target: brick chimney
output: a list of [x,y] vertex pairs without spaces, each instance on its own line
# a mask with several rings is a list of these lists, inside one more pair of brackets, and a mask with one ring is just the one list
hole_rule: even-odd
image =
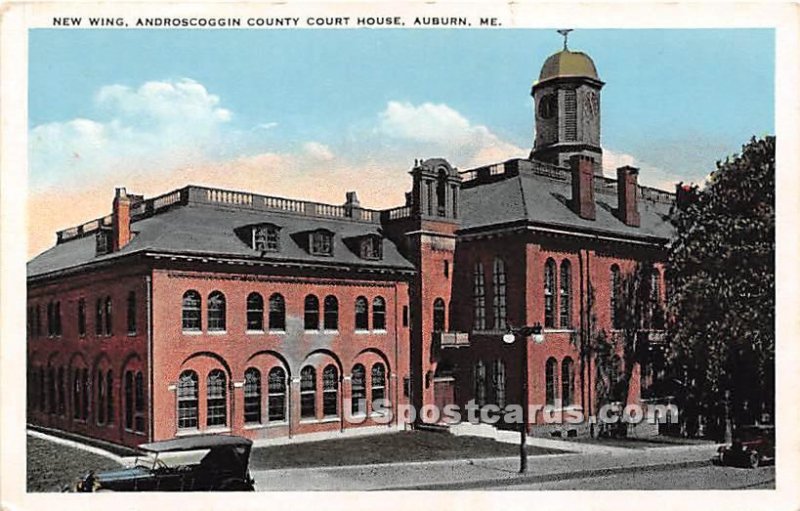
[[640,224],[640,216],[638,210],[637,194],[638,190],[638,177],[639,169],[631,166],[624,166],[617,169],[617,190],[618,194],[617,213],[620,220],[628,226],[638,227]]
[[584,219],[591,220],[595,220],[596,216],[596,207],[594,197],[594,159],[584,155],[573,155],[570,159],[570,165],[572,172],[572,192],[571,205],[575,213]]
[[344,206],[346,216],[351,217],[357,217],[357,211],[361,209],[360,206],[360,202],[355,191],[347,191],[346,194],[346,200]]
[[131,237],[130,229],[131,215],[131,198],[126,194],[126,190],[123,186],[122,188],[116,188],[112,209],[112,250],[117,251],[127,245]]

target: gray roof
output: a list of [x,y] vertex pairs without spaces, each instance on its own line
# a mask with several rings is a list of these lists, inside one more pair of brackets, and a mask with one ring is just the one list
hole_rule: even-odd
[[159,453],[207,449],[226,446],[239,447],[251,447],[253,442],[246,438],[230,435],[205,434],[167,440],[143,444],[139,444],[139,449],[145,451]]
[[[131,229],[135,236],[125,247],[114,253],[95,256],[95,235],[77,237],[60,243],[32,259],[27,266],[28,278],[91,263],[112,259],[139,252],[153,252],[175,254],[225,256],[284,262],[298,262],[307,265],[341,265],[408,270],[414,270],[414,265],[402,256],[393,242],[383,237],[383,260],[366,260],[361,258],[345,244],[347,239],[373,234],[380,235],[380,224],[354,221],[346,219],[295,215],[290,213],[190,203],[185,205],[175,205],[165,211],[132,222]],[[262,254],[237,235],[237,229],[260,223],[271,223],[280,227],[280,251]],[[297,235],[321,228],[334,232],[333,257],[312,255],[297,243]]]

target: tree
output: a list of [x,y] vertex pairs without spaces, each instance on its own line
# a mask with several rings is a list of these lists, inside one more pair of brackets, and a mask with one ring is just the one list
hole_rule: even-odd
[[774,276],[775,220],[775,137],[767,137],[759,140],[753,139],[743,147],[742,153],[717,164],[717,170],[711,174],[704,189],[679,185],[677,201],[671,215],[671,221],[677,232],[670,249],[668,278],[670,361],[678,376],[684,415],[688,412],[704,417],[711,433],[718,437],[725,431],[726,408],[735,423],[749,423],[774,410],[774,313],[775,305]]

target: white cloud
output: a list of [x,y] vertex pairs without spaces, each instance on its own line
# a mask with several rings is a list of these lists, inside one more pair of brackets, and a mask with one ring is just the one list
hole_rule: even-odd
[[334,159],[334,154],[328,146],[314,141],[304,143],[303,148],[304,152],[309,156],[314,159],[322,161],[330,161]]
[[631,166],[639,169],[639,184],[653,187],[669,191],[674,191],[675,184],[683,180],[676,173],[670,172],[658,167],[653,166],[639,160],[632,155],[603,148],[603,168],[604,174],[608,177],[616,178],[616,169],[623,166]]

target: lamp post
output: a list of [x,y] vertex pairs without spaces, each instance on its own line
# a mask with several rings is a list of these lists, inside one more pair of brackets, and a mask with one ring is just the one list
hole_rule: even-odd
[[544,337],[541,324],[538,322],[531,326],[525,326],[517,329],[509,328],[508,332],[503,336],[503,342],[507,344],[513,344],[519,336],[522,352],[521,363],[521,384],[520,403],[522,407],[523,417],[520,426],[520,474],[526,473],[528,465],[526,444],[527,432],[527,426],[529,421],[528,384],[528,345],[527,338],[532,335],[535,341],[538,345],[544,341]]

